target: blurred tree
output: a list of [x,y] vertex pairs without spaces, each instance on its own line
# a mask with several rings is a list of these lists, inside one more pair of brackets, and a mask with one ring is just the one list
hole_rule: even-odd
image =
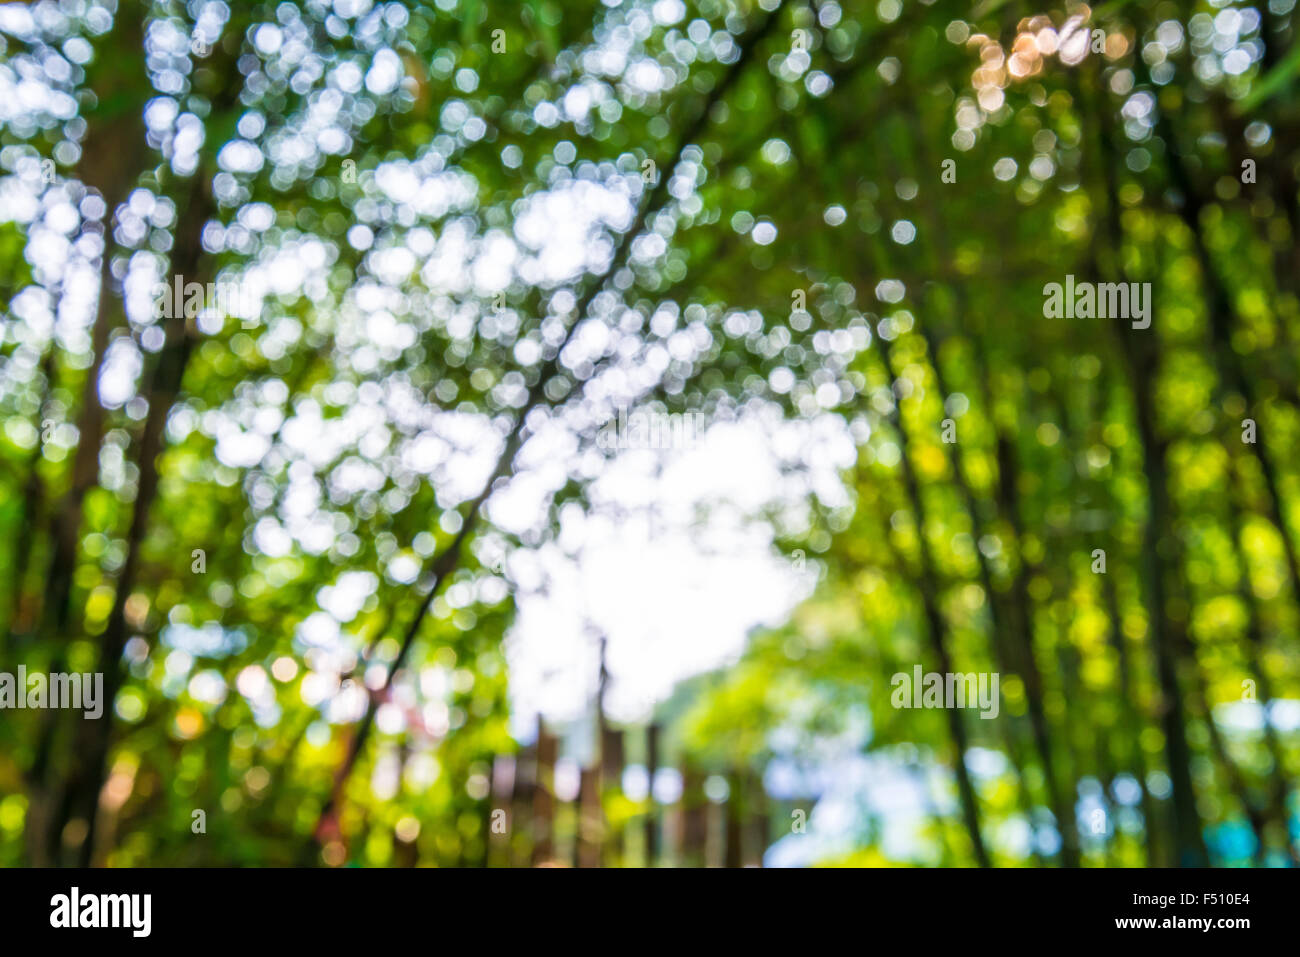
[[[1297,490],[1300,155],[1291,1],[1058,5],[902,0],[222,4],[11,4],[0,17],[0,290],[5,294],[0,374],[4,666],[105,672],[106,717],[23,711],[0,723],[0,861],[11,863],[484,863],[493,758],[510,749],[502,641],[515,616],[510,554],[556,536],[560,506],[582,500],[607,460],[594,435],[620,406],[742,416],[773,407],[808,424],[833,419],[859,446],[846,507],[811,493],[806,513],[769,515],[784,547],[816,556],[818,590],[784,628],[756,637],[739,665],[684,689],[692,710],[680,729],[692,762],[743,780],[800,749],[839,739],[923,785],[935,859],[947,863],[1180,864],[1296,861],[1295,734],[1278,705],[1296,694],[1300,567]],[[890,676],[924,670],[999,672],[1003,712],[994,720],[893,708]],[[1045,286],[1149,282],[1151,317],[1053,318]],[[537,520],[523,530],[493,514],[501,490],[523,474],[543,492]],[[885,862],[884,841],[869,829],[847,862]]]

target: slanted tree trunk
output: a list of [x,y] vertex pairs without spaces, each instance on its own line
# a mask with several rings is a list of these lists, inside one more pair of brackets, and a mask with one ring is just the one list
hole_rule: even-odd
[[[1168,477],[1165,462],[1167,442],[1160,434],[1156,410],[1160,366],[1158,325],[1145,329],[1133,329],[1128,318],[1114,318],[1114,336],[1132,397],[1146,483],[1146,514],[1139,572],[1148,611],[1148,631],[1161,698],[1157,713],[1164,736],[1166,762],[1172,785],[1173,855],[1178,866],[1205,866],[1208,861],[1190,770],[1191,752],[1186,735],[1185,717],[1178,673],[1179,650],[1173,631],[1175,624],[1168,616],[1168,576],[1174,573],[1167,537],[1174,518],[1168,491]],[[1118,280],[1129,281],[1122,254],[1124,234],[1117,203],[1119,181],[1116,167],[1120,146],[1114,131],[1114,120],[1095,69],[1078,79],[1077,89],[1093,122],[1092,149],[1090,157],[1092,190],[1102,204],[1096,241],[1104,240],[1109,249],[1110,271]]]

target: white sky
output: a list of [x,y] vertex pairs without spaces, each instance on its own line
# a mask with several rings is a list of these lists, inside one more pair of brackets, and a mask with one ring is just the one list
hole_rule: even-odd
[[[550,586],[544,595],[522,597],[519,617],[508,646],[517,731],[525,732],[538,711],[555,720],[570,720],[586,713],[595,693],[598,659],[595,632],[603,632],[608,638],[607,663],[611,677],[607,704],[613,720],[643,721],[654,704],[668,696],[677,681],[734,659],[742,650],[746,633],[757,625],[776,626],[811,588],[811,572],[797,572],[773,550],[771,531],[766,523],[749,518],[767,501],[782,501],[783,482],[765,430],[760,424],[728,422],[708,430],[693,451],[626,451],[594,489],[596,507],[591,517],[566,512],[558,545],[541,550],[524,566],[530,583],[545,575]],[[702,525],[691,521],[697,506],[713,505]],[[627,514],[608,515],[611,505]],[[509,516],[493,514],[507,526]],[[835,475],[828,461],[822,469]]]

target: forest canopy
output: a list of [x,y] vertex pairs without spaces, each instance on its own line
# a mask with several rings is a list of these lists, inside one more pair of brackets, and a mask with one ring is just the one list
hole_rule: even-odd
[[[1290,865],[1300,862],[1300,455],[1300,103],[1293,0],[1026,4],[1012,0],[437,0],[433,3],[45,0],[0,4],[0,670],[23,679],[0,687],[0,865],[932,864],[994,866]],[[33,676],[101,676],[103,713],[26,702]],[[684,534],[674,559],[700,586],[657,590],[638,577],[663,522]],[[720,539],[743,543],[749,591],[720,592]],[[713,650],[698,634],[747,630],[742,646]],[[521,690],[531,680],[564,705],[557,717]],[[619,627],[599,610],[623,602]]]

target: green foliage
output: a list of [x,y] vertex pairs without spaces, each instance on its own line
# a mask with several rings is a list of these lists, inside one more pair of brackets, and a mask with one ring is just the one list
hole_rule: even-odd
[[[561,504],[582,501],[600,467],[588,456],[528,455],[550,426],[585,444],[620,389],[678,412],[777,409],[807,424],[833,418],[857,443],[844,503],[809,489],[807,512],[768,516],[783,550],[811,556],[818,585],[785,626],[754,636],[740,663],[687,684],[668,707],[682,751],[710,769],[752,771],[831,743],[937,773],[920,860],[1009,864],[1264,863],[1294,861],[1296,735],[1242,702],[1295,702],[1300,614],[1298,154],[1294,33],[1286,5],[1115,3],[1093,10],[934,2],[448,3],[367,4],[347,19],[324,4],[240,3],[193,21],[187,6],[140,2],[40,18],[0,36],[0,90],[34,76],[46,98],[0,114],[0,194],[15,198],[0,224],[0,583],[0,665],[107,672],[115,704],[100,725],[31,710],[0,721],[0,863],[456,865],[485,861],[492,760],[513,750],[504,651],[519,585],[498,557],[554,539]],[[1001,718],[893,707],[890,676],[914,667],[1002,674]],[[1154,321],[1046,318],[1044,284],[1081,281],[1151,283]],[[175,276],[257,290],[252,314],[151,315],[148,289]],[[494,483],[523,471],[543,490],[535,523],[520,530],[493,513]],[[830,864],[892,865],[872,831]],[[1114,824],[1099,836],[1079,824],[1094,802]],[[640,808],[616,795],[606,808],[621,828]],[[1039,843],[1000,839],[1030,821]],[[972,749],[998,757],[972,776]]]

